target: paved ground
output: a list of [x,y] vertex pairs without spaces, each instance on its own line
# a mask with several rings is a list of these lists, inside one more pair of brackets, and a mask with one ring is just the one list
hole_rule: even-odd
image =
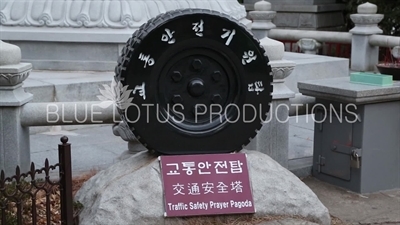
[[57,147],[60,142],[60,137],[66,135],[69,139],[69,143],[71,143],[72,153],[72,167],[74,174],[80,174],[95,169],[103,169],[117,161],[117,159],[123,151],[127,150],[127,142],[123,141],[120,137],[115,136],[112,132],[112,125],[106,125],[100,126],[96,125],[96,126],[80,128],[78,126],[76,130],[60,130],[61,127],[52,127],[50,131],[42,133],[32,134],[30,139],[31,149],[31,160],[37,165],[44,165],[44,158],[48,158],[51,164],[58,163],[58,156]]
[[[113,135],[111,125],[102,125],[104,126],[79,127],[75,130],[66,131],[59,129],[62,127],[53,127],[50,132],[39,133],[31,135],[31,141],[32,161],[39,165],[43,165],[45,158],[49,158],[50,163],[56,163],[58,159],[57,150],[57,146],[62,135],[67,135],[72,146],[72,161],[74,174],[77,175],[92,169],[102,169],[118,161],[118,157],[127,149],[127,143],[120,138]],[[349,224],[400,224],[400,189],[389,191],[365,195],[360,195],[328,184],[317,180],[311,176],[303,180],[317,195],[333,216],[337,217]],[[290,158],[293,159],[300,157],[306,158],[312,156],[312,142],[313,138],[312,125],[309,118],[303,117],[297,119],[291,117],[290,124]]]
[[400,189],[392,190],[370,194],[366,194],[362,195],[348,191],[338,187],[322,182],[312,177],[310,177],[303,180],[314,192],[325,206],[329,209],[331,215],[339,218],[344,222],[348,224],[385,224],[389,225],[400,224]]
[[[127,149],[127,143],[120,138],[113,135],[112,130],[112,125],[94,126],[67,126],[62,128],[59,126],[46,128],[40,127],[31,128],[31,157],[33,162],[39,166],[44,164],[44,159],[48,158],[51,164],[58,163],[57,146],[60,142],[60,136],[67,135],[72,146],[72,166],[74,175],[78,175],[93,169],[101,170],[118,161],[118,157]],[[317,195],[333,216],[337,217],[349,224],[400,224],[400,189],[366,195],[360,195],[319,181],[309,176],[304,181]],[[34,94],[34,101],[62,101],[97,100],[95,91],[102,87],[102,84],[109,84],[112,78],[113,73],[74,73],[72,78],[69,72],[55,72],[37,71],[32,73],[30,77],[25,83],[24,87],[30,92]],[[311,116],[290,117],[289,144],[289,170],[296,171],[296,175],[304,175],[309,173],[312,162],[313,144],[313,125]]]

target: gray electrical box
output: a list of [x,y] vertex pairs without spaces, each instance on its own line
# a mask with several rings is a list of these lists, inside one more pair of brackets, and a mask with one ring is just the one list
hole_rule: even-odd
[[301,93],[317,98],[317,104],[313,107],[315,116],[313,167],[312,172],[313,176],[323,181],[360,193],[368,193],[396,188],[400,188],[400,82],[395,82],[393,86],[384,87],[356,84],[351,84],[348,78],[335,78],[329,79],[301,82],[298,86]]

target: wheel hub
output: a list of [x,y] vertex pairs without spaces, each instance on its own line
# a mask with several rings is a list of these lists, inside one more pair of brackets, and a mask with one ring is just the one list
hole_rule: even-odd
[[[221,121],[216,112],[218,112],[228,104],[233,103],[235,94],[237,94],[238,85],[237,76],[231,68],[233,68],[225,57],[212,49],[204,48],[198,48],[176,54],[162,70],[158,84],[159,90],[159,101],[162,105],[161,108],[165,118],[170,118],[169,122],[189,132],[214,129],[219,126]],[[178,104],[182,106],[178,112],[174,111],[174,106]],[[179,118],[179,124],[172,118]],[[215,108],[215,103],[221,106]]]
[[188,91],[192,97],[199,97],[203,95],[205,91],[204,83],[201,79],[197,78],[189,82],[188,87]]

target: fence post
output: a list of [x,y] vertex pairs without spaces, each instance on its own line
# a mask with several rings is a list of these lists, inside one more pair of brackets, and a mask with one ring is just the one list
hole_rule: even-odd
[[58,151],[59,157],[60,189],[61,211],[61,220],[63,225],[73,225],[73,207],[72,184],[72,180],[71,157],[71,145],[68,141],[68,137],[64,136],[60,139],[63,144],[59,144]]
[[379,59],[379,46],[373,46],[369,44],[369,38],[372,36],[370,35],[382,33],[384,32],[377,26],[379,22],[381,22],[385,15],[377,14],[377,6],[373,4],[369,3],[365,3],[358,6],[357,10],[358,14],[353,14],[350,16],[351,20],[355,23],[355,27],[349,32],[353,34],[352,37],[351,64],[351,70],[356,71],[374,71]]

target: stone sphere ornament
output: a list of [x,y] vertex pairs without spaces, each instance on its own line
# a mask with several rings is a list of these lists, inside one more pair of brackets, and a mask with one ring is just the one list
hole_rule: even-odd
[[190,154],[225,153],[240,150],[257,134],[268,114],[272,97],[272,76],[268,58],[264,49],[247,28],[234,19],[218,12],[201,9],[185,9],[166,12],[150,20],[132,35],[123,49],[115,71],[115,78],[120,87],[121,101],[118,105],[119,113],[140,142],[149,149],[162,154]]

